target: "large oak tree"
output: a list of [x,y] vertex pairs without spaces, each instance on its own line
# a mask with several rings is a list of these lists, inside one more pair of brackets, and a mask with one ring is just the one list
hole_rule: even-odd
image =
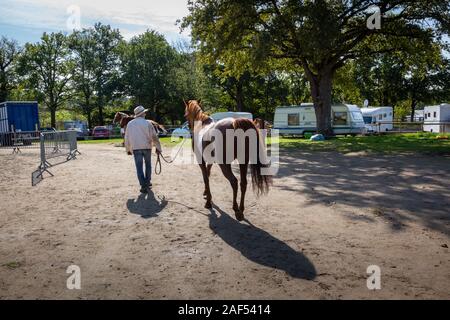
[[[196,0],[189,2],[190,15],[185,18],[182,27],[191,27],[193,41],[203,54],[213,61],[239,64],[240,60],[246,69],[250,61],[254,69],[270,60],[285,60],[290,67],[296,66],[302,69],[310,84],[311,94],[316,111],[318,131],[328,136],[332,135],[331,111],[333,79],[337,70],[344,66],[349,60],[385,52],[403,51],[411,38],[427,43],[435,41],[441,31],[448,30],[450,5],[447,0],[420,0],[413,1],[389,0],[326,0]],[[381,28],[369,28],[367,21],[374,15],[374,5],[382,17]]]

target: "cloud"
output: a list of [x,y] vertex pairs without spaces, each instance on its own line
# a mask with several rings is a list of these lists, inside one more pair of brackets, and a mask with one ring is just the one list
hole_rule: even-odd
[[[45,31],[67,31],[68,8],[73,5],[80,7],[82,27],[90,27],[96,22],[101,22],[120,29],[123,34],[127,39],[148,29],[153,29],[172,38],[180,37],[187,38],[188,34],[179,35],[179,26],[176,25],[176,21],[187,15],[187,0],[152,0],[148,1],[132,0],[119,1],[115,0],[80,0],[0,0],[0,5],[3,9],[0,19],[0,25],[7,25],[25,33],[30,29]],[[15,35],[6,35],[12,37]]]

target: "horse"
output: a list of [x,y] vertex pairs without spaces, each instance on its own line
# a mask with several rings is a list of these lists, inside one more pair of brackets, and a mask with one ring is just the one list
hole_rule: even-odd
[[[134,117],[122,112],[117,112],[113,120],[113,124],[119,124],[122,129],[124,129],[123,134],[124,136],[126,128],[126,127],[130,121],[134,120],[136,118]],[[151,122],[157,133],[167,134],[167,131],[164,126],[152,120],[148,120]]]
[[[227,161],[220,161],[219,166],[226,179],[230,182],[233,192],[233,208],[237,221],[244,221],[245,197],[247,186],[247,173],[249,165],[251,170],[252,185],[258,196],[267,193],[271,184],[271,176],[262,174],[260,170],[268,165],[261,163],[260,149],[265,153],[265,148],[260,135],[259,130],[251,120],[242,118],[238,119],[230,118],[226,118],[214,123],[213,119],[203,112],[199,101],[195,100],[185,102],[185,117],[193,134],[192,147],[194,151],[201,145],[201,150],[203,150],[212,144],[213,153],[221,152],[218,148],[223,148],[223,159],[227,159]],[[205,186],[205,190],[203,194],[206,201],[205,208],[212,209],[212,197],[209,184],[209,179],[213,163],[206,161],[204,155],[195,152],[202,173]],[[232,145],[233,154],[227,156],[227,142],[226,133],[229,129],[236,133],[236,130],[241,130],[245,133],[249,130],[253,130],[256,134],[256,146],[251,146],[252,141],[244,136],[245,139],[233,138]],[[245,160],[241,163],[239,160],[241,196],[239,207],[237,202],[238,184],[238,180],[233,173],[230,161],[226,163],[229,160],[234,160],[238,159],[237,151],[242,150],[242,146],[245,152]],[[256,147],[257,153],[257,159],[256,163],[250,163],[250,147]],[[212,131],[219,132],[222,137],[223,147],[218,143],[216,138],[211,139]]]

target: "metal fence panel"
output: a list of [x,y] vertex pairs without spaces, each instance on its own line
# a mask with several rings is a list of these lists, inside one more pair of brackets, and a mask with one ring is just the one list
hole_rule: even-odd
[[22,149],[36,149],[40,148],[40,133],[37,131],[32,131],[28,132],[16,132],[0,133],[0,149],[12,149],[14,153],[18,153]]
[[48,172],[52,177],[54,175],[47,169],[53,166],[49,161],[50,160],[59,157],[65,157],[65,161],[76,159],[76,155],[80,153],[77,148],[77,133],[74,131],[58,131],[56,132],[45,132],[40,134],[40,155],[41,161],[37,170],[32,173],[32,185],[34,186],[42,180],[44,172]]

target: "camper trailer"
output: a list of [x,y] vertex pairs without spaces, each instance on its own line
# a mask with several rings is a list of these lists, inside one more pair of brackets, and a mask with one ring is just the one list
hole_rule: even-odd
[[443,133],[450,133],[450,104],[442,104],[434,106],[428,106],[424,108],[424,123],[423,127],[424,131],[428,132]]
[[393,130],[393,107],[370,107],[368,108],[362,108],[361,110],[363,117],[367,133],[385,132]]
[[[316,116],[314,107],[312,103],[304,103],[299,106],[285,106],[276,108],[274,120],[274,129],[277,129],[281,135],[303,135],[306,133],[314,133],[317,131],[316,122]],[[332,115],[331,115],[333,130],[335,134],[349,134],[353,135],[365,133],[365,128],[362,114],[359,107],[355,105],[343,104],[337,104],[332,106]]]
[[245,118],[251,120],[253,120],[253,116],[251,113],[245,112],[218,112],[220,113],[215,113],[211,115],[211,118],[215,120],[213,121],[218,121],[227,118]]

